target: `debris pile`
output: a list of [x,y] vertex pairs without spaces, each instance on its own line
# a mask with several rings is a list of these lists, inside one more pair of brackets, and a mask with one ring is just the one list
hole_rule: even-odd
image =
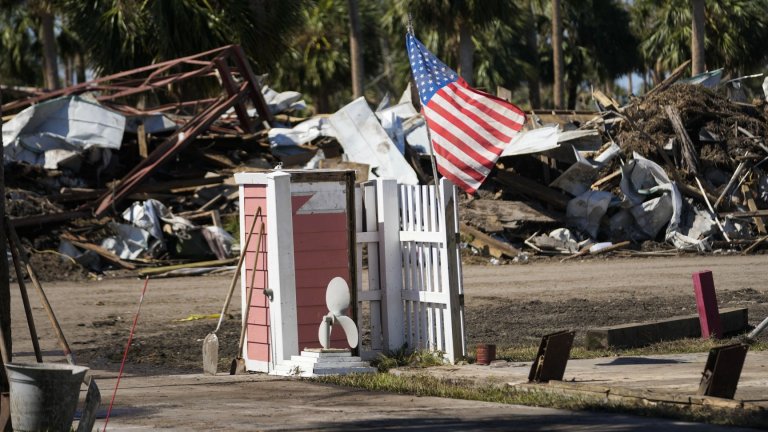
[[[49,255],[49,265],[74,262],[93,273],[115,268],[156,275],[197,274],[227,267],[237,251],[238,190],[232,179],[235,171],[286,168],[354,168],[358,183],[375,178],[394,178],[405,185],[432,182],[431,154],[425,122],[411,101],[409,88],[396,104],[387,97],[374,111],[362,97],[331,114],[306,115],[308,108],[297,91],[278,92],[262,84],[264,77],[255,77],[239,46],[226,47],[117,74],[52,92],[36,92],[3,105],[7,212],[32,251],[57,251]],[[768,156],[766,106],[733,101],[700,84],[668,84],[623,107],[600,91],[594,94],[599,112],[531,112],[525,129],[509,144],[483,188],[474,196],[462,196],[461,227],[466,243],[472,250],[524,261],[528,254],[579,256],[629,248],[636,253],[666,253],[667,249],[705,251],[721,248],[755,251],[767,237],[762,218],[768,214],[768,182],[763,165]]]
[[[518,251],[526,248],[542,254],[592,254],[621,247],[634,249],[627,253],[666,254],[663,250],[670,248],[703,252],[724,248],[749,252],[766,240],[766,230],[762,218],[768,215],[767,178],[764,163],[768,158],[765,140],[768,135],[768,116],[763,102],[756,105],[734,102],[703,85],[674,84],[646,98],[637,98],[624,108],[600,92],[593,94],[601,110],[594,118],[579,124],[567,123],[564,129],[571,128],[579,138],[564,140],[560,136],[557,149],[513,158],[502,158],[494,178],[500,189],[493,199],[502,198],[504,211],[483,211],[480,217],[476,210],[490,207],[486,199],[467,200],[462,216],[469,223],[516,246]],[[524,134],[539,132],[548,126],[538,125]],[[510,225],[512,207],[520,216]]]

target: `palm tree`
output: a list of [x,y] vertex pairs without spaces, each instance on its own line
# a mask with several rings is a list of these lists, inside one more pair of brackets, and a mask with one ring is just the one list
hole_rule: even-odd
[[[704,46],[707,62],[711,68],[723,67],[735,74],[743,74],[762,70],[768,57],[768,46],[764,42],[768,37],[768,0],[705,0]],[[664,73],[672,70],[680,64],[691,58],[692,20],[692,9],[689,0],[635,0],[633,8],[633,19],[641,22],[635,27],[641,29],[639,37],[643,42],[639,45],[642,56],[647,65],[652,69],[657,81],[663,78]]]
[[[51,89],[60,88],[60,81],[58,73],[58,58],[54,27],[55,23],[54,9],[55,5],[53,0],[0,0],[0,9],[7,18],[24,16],[23,21],[26,27],[22,28],[14,27],[16,31],[27,33],[32,35],[35,41],[40,42],[32,47],[36,50],[33,55],[39,55],[42,59],[44,87]],[[24,35],[17,38],[24,38]]]
[[363,95],[364,70],[362,50],[362,39],[360,25],[360,17],[357,0],[348,0],[350,39],[349,45],[350,47],[350,59],[353,93],[353,97],[357,98]]
[[3,8],[0,14],[0,74],[3,78],[3,84],[38,86],[42,85],[43,76],[40,72],[42,68],[42,60],[39,54],[39,43],[29,29],[35,27],[34,19],[25,8]]
[[[351,72],[348,0],[317,0],[312,7],[305,8],[302,12],[303,27],[291,39],[291,48],[280,61],[271,77],[281,88],[301,90],[313,104],[317,112],[325,113],[334,111],[353,96],[349,85]],[[377,73],[381,68],[381,62],[378,24],[376,18],[380,11],[377,4],[370,2],[359,2],[361,40],[366,49],[362,50],[363,70],[371,74]]]
[[554,89],[554,100],[555,108],[562,109],[565,107],[564,98],[564,82],[565,68],[563,54],[563,25],[560,0],[552,0],[552,34],[551,38],[552,42],[553,59]]
[[184,56],[234,43],[240,44],[249,56],[261,70],[273,70],[276,61],[288,50],[292,33],[301,23],[301,13],[309,0],[283,0],[279,1],[259,0],[212,0],[203,2],[192,0],[157,0],[149,2],[128,2],[120,0],[55,0],[61,2],[65,20],[68,26],[84,45],[89,47],[89,59],[97,72],[104,74],[114,73],[155,62]]
[[454,55],[458,57],[458,71],[460,76],[470,84],[474,83],[475,54],[476,46],[472,39],[498,21],[515,21],[519,15],[517,7],[513,2],[504,0],[396,0],[391,3],[390,10],[402,20],[410,10],[420,33],[423,27],[436,32],[437,37],[442,40],[454,40],[447,43],[456,47]]
[[703,73],[706,69],[705,62],[705,5],[704,0],[692,0],[692,35],[691,39],[692,67],[692,75]]

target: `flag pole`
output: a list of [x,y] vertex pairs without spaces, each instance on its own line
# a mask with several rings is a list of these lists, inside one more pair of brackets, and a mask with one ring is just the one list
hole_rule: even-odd
[[[439,177],[438,172],[436,166],[435,155],[433,146],[432,142],[431,133],[429,126],[422,114],[426,128],[429,146],[430,154],[430,160],[433,173],[433,183],[437,189],[439,182]],[[407,17],[408,20],[407,25],[407,32],[413,36],[414,32],[412,17],[410,12],[408,12]],[[440,206],[439,194],[436,190],[436,196],[438,200],[438,206]],[[416,85],[415,78],[413,80],[413,84]],[[424,109],[420,102],[421,109]],[[413,77],[413,70],[412,73],[412,79]]]

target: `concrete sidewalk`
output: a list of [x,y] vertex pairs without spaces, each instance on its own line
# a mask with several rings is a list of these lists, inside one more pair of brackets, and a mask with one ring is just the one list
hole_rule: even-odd
[[[386,430],[431,431],[460,430],[537,431],[645,431],[653,429],[668,431],[726,431],[747,430],[681,422],[672,420],[637,417],[604,413],[580,412],[461,400],[370,392],[262,375],[231,376],[222,374],[214,377],[199,375],[164,375],[150,376],[128,375],[123,377],[108,426],[109,431],[164,430],[195,431],[223,430],[234,431],[274,430]],[[646,368],[646,381],[654,382],[653,373],[647,365],[610,365],[612,358],[574,362],[565,375],[593,381],[610,379],[630,383],[632,374],[620,372],[628,368]],[[472,366],[431,368],[429,374],[502,382],[519,380],[528,373],[525,365],[512,364],[503,368]],[[104,417],[116,379],[115,372],[94,371],[103,396],[103,404],[96,426],[100,431],[104,425]],[[665,365],[683,365],[688,369],[696,369],[693,362],[662,356],[670,362],[652,367],[661,371]],[[682,382],[694,377],[680,371],[674,379]]]

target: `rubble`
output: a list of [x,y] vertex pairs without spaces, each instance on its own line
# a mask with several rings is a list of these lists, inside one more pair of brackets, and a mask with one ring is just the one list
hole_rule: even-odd
[[[231,178],[235,172],[283,168],[340,168],[357,170],[357,183],[377,178],[396,178],[405,185],[432,182],[431,154],[425,122],[411,102],[409,89],[395,105],[387,97],[374,111],[362,97],[334,112],[305,117],[307,106],[299,92],[273,90],[255,76],[238,46],[230,46],[109,76],[53,92],[21,93],[3,106],[7,208],[13,223],[34,251],[56,251],[45,259],[74,262],[91,272],[100,273],[111,268],[155,274],[197,274],[221,269],[236,252],[238,191]],[[675,84],[682,74],[682,68],[646,95],[623,106],[605,94],[595,91],[596,112],[532,111],[527,126],[506,148],[483,188],[474,196],[461,199],[461,228],[467,247],[498,259],[525,261],[532,255],[577,257],[615,251],[625,254],[666,250],[706,252],[718,247],[751,253],[765,248],[768,187],[764,161],[768,160],[768,110],[762,94],[754,105],[730,100],[718,84],[722,71]]]

